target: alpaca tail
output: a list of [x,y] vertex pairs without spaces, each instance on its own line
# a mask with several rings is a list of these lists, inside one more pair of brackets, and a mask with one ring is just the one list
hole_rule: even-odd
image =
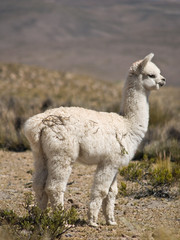
[[35,150],[35,152],[39,150],[41,144],[40,141],[41,134],[44,126],[43,124],[43,120],[44,114],[39,114],[30,118],[25,122],[24,129],[24,133],[30,144],[31,148],[34,153]]
[[47,205],[48,201],[48,196],[45,190],[46,182],[48,174],[47,165],[47,159],[42,147],[41,136],[44,126],[42,122],[43,118],[43,114],[38,114],[31,118],[26,121],[24,127],[24,133],[28,140],[30,144],[33,154],[35,162],[34,167],[35,165],[35,170],[33,178],[33,188],[35,192],[38,206],[42,209],[45,209]]

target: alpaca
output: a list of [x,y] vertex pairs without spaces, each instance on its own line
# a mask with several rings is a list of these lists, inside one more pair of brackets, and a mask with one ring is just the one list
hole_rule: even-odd
[[41,209],[45,209],[49,200],[54,207],[60,204],[64,206],[64,194],[74,161],[89,165],[96,164],[97,166],[94,178],[94,182],[91,193],[88,216],[90,226],[97,226],[98,213],[102,205],[104,216],[108,225],[116,225],[114,214],[114,205],[117,192],[117,175],[119,167],[127,165],[134,155],[148,128],[149,114],[149,110],[148,97],[151,90],[157,90],[164,85],[166,81],[155,64],[151,62],[154,55],[151,53],[143,59],[133,64],[129,71],[128,76],[123,91],[123,95],[121,107],[121,114],[101,112],[75,107],[62,107],[48,110],[43,113],[36,115],[27,120],[24,128],[25,134],[30,143],[33,153],[35,161],[35,171],[33,183],[33,188],[35,192],[38,205]]

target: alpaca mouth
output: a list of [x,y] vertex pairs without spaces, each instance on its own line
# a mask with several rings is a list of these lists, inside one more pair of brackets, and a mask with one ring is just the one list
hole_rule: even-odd
[[161,87],[163,87],[165,84],[165,82],[160,82],[157,84]]

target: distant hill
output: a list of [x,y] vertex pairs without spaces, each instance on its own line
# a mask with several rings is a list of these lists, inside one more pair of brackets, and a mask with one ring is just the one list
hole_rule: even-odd
[[18,62],[27,64],[38,65],[54,69],[78,73],[87,74],[110,81],[118,81],[124,79],[131,63],[143,57],[150,52],[155,52],[155,60],[160,67],[169,85],[180,85],[179,77],[180,73],[179,61],[180,51],[179,42],[180,44],[180,2],[169,0],[152,0],[148,1],[142,0],[91,0],[87,1],[81,0],[33,0],[29,1],[19,0],[8,0],[4,1],[0,1],[0,61],[5,62]]

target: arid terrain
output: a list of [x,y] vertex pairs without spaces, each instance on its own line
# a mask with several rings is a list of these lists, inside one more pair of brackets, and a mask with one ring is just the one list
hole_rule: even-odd
[[[166,198],[156,198],[152,196],[138,199],[134,199],[133,197],[124,197],[119,194],[118,193],[115,210],[115,214],[118,225],[116,226],[106,226],[102,214],[100,214],[99,227],[95,228],[92,228],[86,225],[76,227],[71,229],[63,235],[62,239],[84,239],[95,240],[99,239],[142,240],[178,240],[180,237],[180,203],[179,198],[168,199]],[[32,178],[33,162],[32,153],[29,151],[21,153],[8,152],[0,150],[0,175],[1,179],[0,184],[0,208],[14,209],[20,216],[23,212],[24,194],[28,192],[32,192]],[[89,200],[90,191],[95,167],[88,167],[83,165],[75,164],[74,168],[69,181],[65,198],[65,204],[68,209],[72,204],[77,208],[80,218],[87,220],[86,216]],[[123,178],[119,176],[118,178],[119,185]],[[4,240],[3,235],[0,235],[0,239]]]

